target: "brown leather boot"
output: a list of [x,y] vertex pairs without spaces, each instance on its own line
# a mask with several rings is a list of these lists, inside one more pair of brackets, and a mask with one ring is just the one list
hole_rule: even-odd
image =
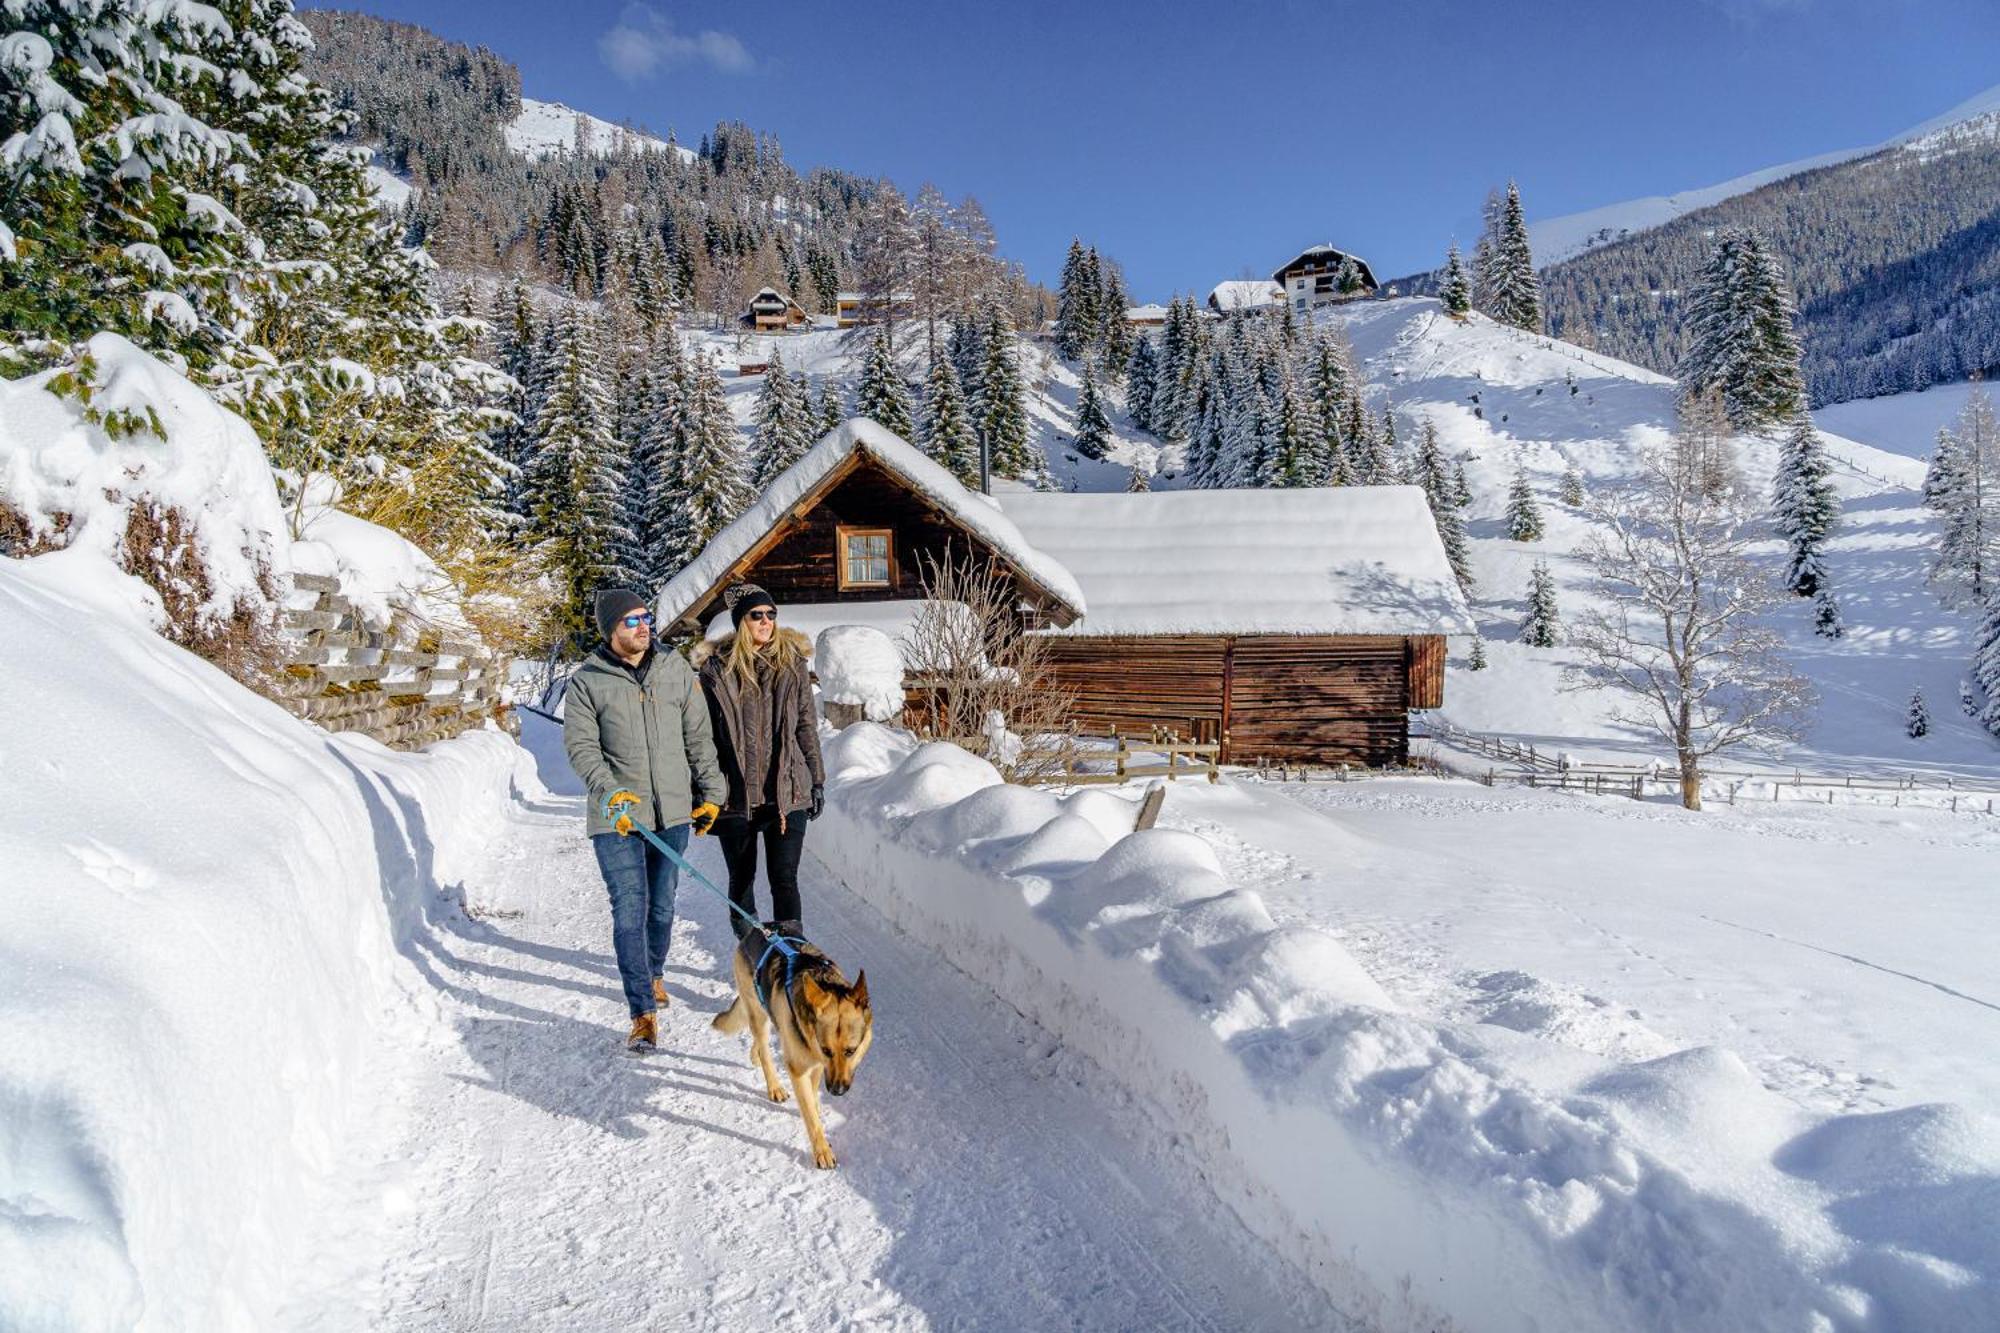
[[669,1003],[669,996],[665,988],[663,978],[655,977],[652,984],[654,998],[658,1006],[662,1008],[667,1007]]
[[649,1013],[635,1017],[632,1021],[631,1030],[627,1040],[627,1051],[637,1054],[649,1054],[656,1050],[657,1037],[655,1016]]

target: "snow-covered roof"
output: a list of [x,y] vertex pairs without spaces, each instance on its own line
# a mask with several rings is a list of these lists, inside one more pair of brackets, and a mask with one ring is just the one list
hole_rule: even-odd
[[1028,542],[1001,508],[989,497],[968,490],[945,469],[898,436],[869,418],[851,418],[830,432],[778,477],[746,511],[719,533],[690,564],[674,576],[661,591],[656,614],[662,623],[672,623],[714,597],[737,563],[840,466],[859,453],[888,470],[1076,614],[1084,614],[1087,604],[1077,581],[1067,569]]
[[1208,303],[1222,311],[1259,308],[1280,302],[1283,298],[1283,292],[1267,280],[1229,280],[1217,284],[1208,296]]
[[[862,303],[873,299],[865,293],[851,290],[836,291],[836,303]],[[906,290],[899,290],[892,293],[889,299],[895,302],[909,302],[914,300],[914,293]]]
[[1342,260],[1353,260],[1365,285],[1372,287],[1376,285],[1376,281],[1368,264],[1357,256],[1325,243],[1309,247],[1279,269],[1273,275],[1273,281],[1283,286],[1285,275],[1302,266],[1337,266]]
[[1004,511],[1030,543],[1065,566],[1081,586],[1091,609],[1078,622],[1050,633],[1077,635],[1246,634],[1396,635],[1470,633],[1475,628],[1419,487],[1394,486],[1305,489],[1249,489],[1083,494],[1008,493],[1001,498]]
[[1127,323],[1150,322],[1164,322],[1168,316],[1167,306],[1157,303],[1150,303],[1129,307],[1125,313]]

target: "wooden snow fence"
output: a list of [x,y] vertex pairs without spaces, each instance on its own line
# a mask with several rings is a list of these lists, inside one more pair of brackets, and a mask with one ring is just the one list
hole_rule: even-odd
[[293,714],[329,731],[362,733],[392,749],[412,750],[452,737],[489,719],[508,720],[500,694],[509,664],[463,628],[437,625],[409,608],[397,608],[384,625],[358,611],[331,577],[297,573],[283,621],[285,647],[272,693]]

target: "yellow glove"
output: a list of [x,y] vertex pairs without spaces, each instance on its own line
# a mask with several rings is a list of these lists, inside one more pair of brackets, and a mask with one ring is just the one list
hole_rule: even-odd
[[704,802],[694,808],[691,812],[693,831],[698,835],[706,834],[719,816],[721,810],[714,802]]
[[640,804],[640,798],[629,789],[620,789],[611,793],[606,802],[607,813],[612,817],[614,830],[622,836],[630,836],[634,830],[634,823],[630,812]]

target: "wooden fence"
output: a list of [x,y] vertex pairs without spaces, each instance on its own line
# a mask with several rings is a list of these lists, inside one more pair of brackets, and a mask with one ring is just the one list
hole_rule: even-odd
[[300,573],[292,578],[294,593],[284,614],[285,651],[272,692],[281,704],[297,716],[334,732],[358,732],[394,749],[415,749],[457,734],[488,719],[509,720],[500,695],[509,664],[462,628],[441,626],[406,608],[397,608],[384,624],[362,614],[343,593],[337,579]]
[[[1829,803],[1848,798],[1896,805],[1909,804],[1963,811],[2000,814],[2000,786],[1964,781],[1949,774],[1904,770],[1859,774],[1813,774],[1800,770],[1729,770],[1702,768],[1703,792],[1734,804],[1739,800],[1806,800]],[[1511,739],[1466,731],[1434,717],[1427,722],[1429,740],[1496,761],[1484,774],[1473,774],[1490,787],[1499,783],[1623,795],[1642,800],[1650,791],[1679,791],[1679,768],[1673,763],[1628,764],[1575,760]]]

